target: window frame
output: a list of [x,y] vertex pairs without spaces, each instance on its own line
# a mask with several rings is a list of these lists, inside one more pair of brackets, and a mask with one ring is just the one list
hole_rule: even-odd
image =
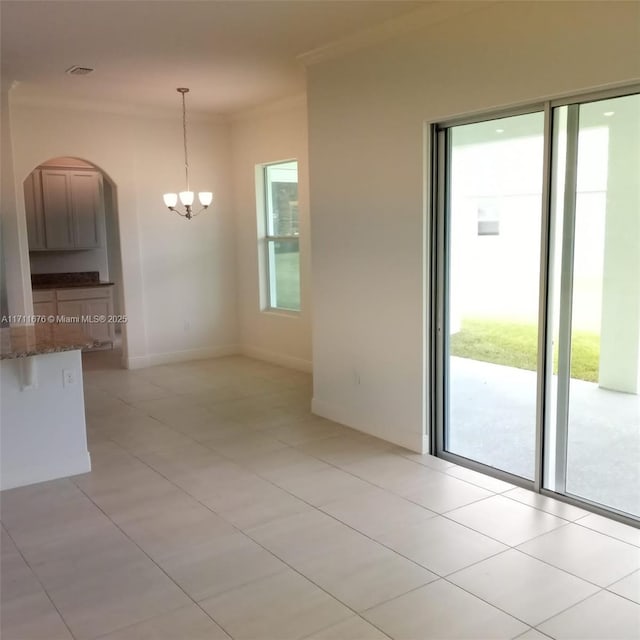
[[298,254],[300,257],[300,243],[299,216],[296,222],[297,230],[289,234],[274,234],[274,212],[271,186],[274,182],[269,176],[269,171],[274,167],[295,163],[296,175],[295,185],[299,186],[299,161],[295,158],[260,164],[257,168],[257,179],[259,196],[258,200],[259,218],[259,236],[262,246],[260,261],[260,269],[262,273],[261,284],[261,306],[263,311],[289,315],[299,315],[302,307],[301,282],[298,291],[298,308],[286,307],[278,304],[277,281],[277,271],[275,263],[275,250],[277,242],[295,242]]

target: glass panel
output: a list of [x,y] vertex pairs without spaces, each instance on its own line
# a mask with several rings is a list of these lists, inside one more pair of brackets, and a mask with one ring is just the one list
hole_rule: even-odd
[[297,236],[299,232],[298,209],[298,180],[297,161],[269,165],[265,166],[265,181],[267,192],[267,236]]
[[[568,309],[567,330],[554,328],[558,350],[569,358],[569,367],[558,369],[558,354],[554,357],[555,371],[559,371],[556,389],[556,424],[553,433],[558,458],[548,460],[547,486],[635,516],[640,516],[640,301],[640,122],[640,96],[636,95],[585,104],[573,108],[577,117],[573,138],[577,143],[574,181],[562,165],[571,163],[571,125],[565,126],[567,108],[555,111],[561,128],[557,137],[558,185],[566,178],[566,190],[575,200],[575,220],[571,219],[572,211],[565,205],[556,233],[556,268],[563,274],[555,277],[554,302],[557,316]],[[569,277],[570,287],[561,286],[562,276]],[[563,233],[570,242],[558,242]],[[562,189],[556,188],[558,204]]]
[[450,128],[448,315],[449,352],[445,362],[449,372],[444,449],[453,453],[529,479],[534,478],[539,275],[542,198],[544,114],[540,112]]
[[269,252],[270,294],[271,306],[275,308],[300,311],[300,278],[299,255],[299,239],[286,240],[268,241]]

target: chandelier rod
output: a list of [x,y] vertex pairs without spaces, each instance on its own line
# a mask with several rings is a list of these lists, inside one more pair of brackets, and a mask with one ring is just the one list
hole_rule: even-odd
[[[186,191],[180,191],[177,193],[165,193],[163,196],[164,202],[168,209],[188,219],[191,219],[206,209],[211,205],[213,198],[213,193],[209,191],[198,192],[198,199],[202,208],[194,212],[193,208],[194,202],[194,193],[190,191],[189,176],[188,144],[186,106],[186,96],[185,94],[189,92],[189,88],[176,88],[182,97],[182,117],[183,131],[184,163],[186,187]],[[176,207],[179,199],[184,208],[184,212],[180,211]]]
[[186,191],[190,191],[189,182],[189,167],[188,160],[187,137],[186,110],[185,94],[190,90],[187,88],[178,88],[177,91],[181,93],[182,97],[183,132],[185,164]]

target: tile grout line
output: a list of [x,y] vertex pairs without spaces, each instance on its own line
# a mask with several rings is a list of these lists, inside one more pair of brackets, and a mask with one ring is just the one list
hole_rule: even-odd
[[[246,467],[242,462],[226,456],[222,455],[212,447],[207,446],[206,442],[193,441],[208,449],[213,451],[214,453],[231,462],[250,472],[265,481],[283,491],[289,495],[302,502],[313,509],[328,516],[352,530],[364,536],[383,547],[388,549],[395,554],[401,557],[407,558],[401,554],[393,549],[391,549],[377,540],[371,537],[348,524],[341,521],[337,518],[326,512],[322,510],[322,506],[318,506],[310,504],[305,500],[293,494],[284,488],[278,485],[273,481],[261,475],[254,470]],[[408,502],[416,505],[422,508],[426,511],[432,512],[431,510],[418,503],[415,503],[411,500],[403,496],[399,495],[392,491],[384,487],[379,486],[372,483],[366,479],[360,477],[332,463],[312,455],[308,454],[305,452],[299,452],[305,455],[309,455],[310,458],[322,461],[332,467],[340,470],[345,473],[361,480],[372,486],[380,489],[390,494],[391,495],[395,495]],[[509,496],[504,496],[521,504],[526,507],[535,509],[543,512],[558,518],[562,520],[566,520],[566,522],[562,524],[554,530],[557,530],[565,526],[566,524],[575,523],[575,521],[568,520],[554,514],[538,508],[534,506],[523,503],[514,499]],[[290,565],[285,561],[278,557],[278,556],[261,545],[242,530],[238,530],[250,539],[252,540],[262,548],[272,555],[277,558],[292,569],[314,584],[313,581]],[[493,539],[482,532],[478,532],[470,527],[469,527],[450,518],[445,515],[446,512],[441,513],[433,512],[435,517],[439,515],[457,524],[477,533],[491,539]],[[488,496],[477,501],[472,501],[474,502],[468,504],[473,504],[497,495],[503,495],[507,490],[499,492],[486,488],[471,482],[467,483],[475,486],[479,486],[479,487],[489,491],[494,495],[492,496]],[[137,459],[144,464],[150,467],[154,471],[163,477],[176,487],[177,485],[171,480],[167,477],[162,474],[142,460],[135,455],[128,452],[133,457]],[[199,499],[196,498],[189,493],[185,492],[188,495],[213,513],[220,517],[225,518],[212,509],[205,504],[201,503]],[[269,437],[272,437],[276,440],[280,441],[288,447],[300,451],[296,445],[292,445],[282,440],[276,436],[269,435]],[[430,471],[441,473],[450,477],[455,478],[464,482],[468,482],[466,480],[460,478],[456,478],[456,476],[452,476],[446,472],[442,472],[436,469],[429,468]],[[274,427],[285,426],[289,424],[295,423],[297,419],[294,418]],[[599,593],[605,589],[599,585],[595,585],[599,590],[584,599],[585,600]],[[172,427],[164,423],[159,419],[155,418],[155,416],[150,416],[165,426],[173,430],[176,430]],[[564,611],[578,604],[584,600],[582,600],[577,603],[575,603],[566,609],[550,617],[555,617],[555,615],[560,615]],[[459,585],[456,585],[447,579],[446,577],[440,576],[440,579],[443,579],[451,584],[460,588]],[[563,572],[565,571],[549,563],[544,563],[554,568]],[[530,539],[531,540],[551,532],[548,531],[541,534],[537,535]],[[511,545],[507,545],[508,549],[512,549],[525,553]],[[401,594],[384,602],[389,602],[399,597],[407,594]],[[253,431],[258,433],[263,432],[269,430],[264,430],[254,429],[250,427]],[[420,466],[424,467],[428,465],[421,465],[409,459],[408,461]],[[607,534],[601,534],[617,540],[619,539],[614,536],[610,536]],[[414,562],[417,565],[430,571],[427,567]],[[497,609],[502,610],[488,602],[486,603]],[[397,455],[401,458],[408,459],[400,455],[393,453],[391,455]],[[474,597],[478,598],[478,596],[470,592],[467,592]],[[489,557],[493,557],[505,551],[502,551]],[[421,588],[426,585],[422,585],[415,588],[417,589]],[[379,606],[385,603],[380,603],[373,606]],[[503,612],[516,619],[515,616],[512,616],[506,612]],[[533,627],[529,623],[525,623],[529,627]],[[472,566],[478,563],[473,563],[467,566]],[[579,579],[584,580],[578,576],[573,576]],[[461,571],[469,567],[465,567],[458,571]],[[416,589],[413,589],[405,593],[409,593]],[[328,594],[333,598],[336,598],[332,594]],[[468,505],[463,505],[458,508],[462,508]],[[538,558],[533,557],[535,559],[544,562]],[[181,487],[177,487],[183,491],[185,491]],[[564,572],[571,575],[574,575],[569,572]],[[498,540],[496,541],[503,544],[505,544]],[[431,572],[435,575],[439,575],[434,572]],[[597,533],[601,533],[602,532],[594,531]],[[178,433],[186,434],[178,431]],[[613,584],[619,580],[615,580]],[[318,584],[318,588],[322,589]],[[546,620],[545,621],[538,624],[543,624]],[[359,615],[356,611],[355,614]],[[484,560],[477,561],[481,562]],[[324,437],[320,439],[325,439]],[[621,540],[620,540],[622,542],[626,542]],[[529,555],[528,553],[524,555]],[[485,558],[485,560],[490,558]],[[455,571],[451,573],[456,573]],[[588,580],[584,582],[589,582]],[[425,584],[430,584],[429,582]],[[452,509],[452,511],[456,509]],[[479,598],[481,600],[483,598]]]
[[[337,622],[332,623],[322,628],[304,636],[296,640],[308,640],[317,634],[325,631],[333,627],[353,619],[354,618],[347,618],[347,619]],[[390,640],[394,639],[388,634],[371,622],[365,619],[360,613],[356,613],[356,617],[360,620],[371,626],[378,631],[384,636]]]
[[[535,556],[534,555],[516,547],[513,547],[513,549],[531,558],[558,570],[562,571],[582,581],[592,585],[596,587],[601,590],[607,589],[601,585],[594,582],[586,578],[579,576],[572,572],[557,566],[546,560]],[[559,527],[555,530],[561,530],[565,525],[563,527]],[[529,542],[537,538],[532,538],[531,540],[527,540],[526,542]],[[610,584],[614,584],[619,580],[617,580]]]
[[44,594],[55,610],[63,623],[69,632],[70,636],[75,640],[78,638],[72,631],[67,621],[60,611],[46,588],[42,582],[39,576],[25,557],[22,551],[14,539],[7,527],[3,525],[3,528],[7,535],[11,540],[18,553],[39,585]]
[[[465,524],[460,523],[446,515],[446,514],[459,508],[463,508],[469,505],[463,505],[449,511],[439,514],[430,510],[423,506],[399,495],[388,489],[372,483],[366,479],[362,478],[331,463],[300,451],[304,455],[309,455],[310,458],[326,463],[330,466],[367,483],[374,487],[400,498],[425,510],[434,513],[434,517],[442,517],[451,522],[506,546],[507,550],[512,549],[518,551],[555,569],[563,572],[585,582],[592,584],[602,590],[601,586],[554,565],[546,561],[531,555],[517,548],[518,545],[525,543],[547,534],[553,531],[558,530],[574,522],[570,521],[566,521],[554,529],[542,533],[515,545],[506,544],[500,540],[496,539]],[[426,570],[442,579],[446,579],[447,576],[475,565],[497,555],[506,552],[506,549],[486,558],[474,562],[467,566],[450,573],[443,576],[388,546],[378,541],[378,540],[342,521],[338,518],[323,510],[322,506],[316,506],[297,496],[268,478],[257,473],[252,469],[246,467],[239,461],[224,455],[201,442],[193,441],[198,444],[213,452],[213,453],[251,473],[257,477],[267,482],[273,486],[283,491],[292,497],[302,502],[311,508],[324,514],[354,531],[395,554]],[[131,456],[160,475],[177,488],[219,517],[223,518],[227,522],[235,527],[232,523],[228,521],[220,514],[178,485],[177,485],[168,477],[163,474],[140,458],[117,443],[114,443]],[[495,494],[483,498],[468,504],[476,504],[501,494]],[[237,530],[245,535],[258,544],[260,544],[249,536],[246,532],[241,529],[237,528]],[[284,561],[266,548],[265,549],[281,561]],[[299,451],[296,446],[287,445],[288,448],[294,449]],[[515,501],[524,506],[530,508],[535,509],[534,507]],[[557,516],[553,516],[563,520],[565,520]],[[165,425],[169,428],[174,429],[168,425]],[[161,421],[157,421],[164,425]]]
[[[412,588],[387,600],[378,603],[362,611],[365,612],[393,601],[406,595],[438,581],[439,580],[443,580],[451,585],[468,593],[473,597],[483,602],[489,606],[502,612],[506,615],[521,622],[531,628],[531,625],[493,604],[485,600],[478,595],[473,593],[454,583],[447,578],[426,567],[379,542],[367,534],[360,531],[354,528],[350,525],[341,521],[336,517],[321,510],[321,508],[311,504],[277,485],[272,481],[259,475],[252,470],[245,467],[240,463],[221,454],[224,459],[239,465],[244,469],[250,472],[264,480],[273,486],[283,491],[289,495],[302,502],[312,509],[320,512],[353,531],[361,535],[376,544],[387,549],[395,555],[404,558],[413,564],[425,570],[437,577],[435,579]],[[320,589],[352,611],[357,615],[361,614],[349,605],[345,603],[336,596],[323,587],[319,585],[311,578],[303,573],[288,562],[269,549],[265,547],[258,541],[251,537],[251,535],[245,531],[240,529],[240,532],[250,539],[266,551],[282,562],[295,572],[297,573]],[[193,495],[186,492],[189,495],[203,506],[219,517],[227,521],[222,514],[218,513],[207,505],[203,503]],[[160,472],[149,465],[152,470],[158,473],[168,481],[174,484],[172,480]],[[241,586],[228,590],[227,593],[235,590],[241,588]],[[147,464],[145,461],[135,457],[143,464]],[[505,552],[505,549],[492,556],[498,555]],[[376,627],[371,621],[365,618],[366,621]],[[510,545],[506,545],[510,549],[514,549]],[[556,567],[554,567],[558,570],[562,570]],[[488,559],[486,558],[478,562]],[[185,490],[179,487],[183,491]],[[483,499],[488,499],[488,497]],[[279,518],[274,519],[278,520]]]
[[[340,520],[336,517],[322,510],[321,506],[316,506],[299,497],[280,486],[276,484],[271,480],[260,475],[254,471],[245,467],[242,463],[232,459],[220,454],[223,458],[240,466],[244,469],[249,471],[255,475],[268,482],[277,488],[278,488],[294,498],[303,502],[308,506],[315,510],[320,512],[330,517],[334,520],[346,526],[353,531],[362,535],[371,541],[387,549],[397,555],[406,559],[421,568],[425,569],[434,575],[439,576],[435,581],[431,581],[419,586],[412,589],[404,593],[377,604],[370,608],[374,608],[380,606],[386,603],[394,600],[434,582],[438,579],[442,579],[456,587],[460,588],[475,597],[489,605],[518,620],[531,627],[532,625],[501,609],[495,605],[485,600],[476,594],[463,588],[449,580],[448,577],[453,574],[468,568],[475,565],[479,563],[506,552],[506,551],[511,550],[517,551],[532,558],[532,559],[537,560],[546,564],[552,568],[567,574],[575,578],[588,583],[596,587],[600,590],[604,590],[601,586],[596,584],[592,582],[563,569],[555,566],[550,563],[525,553],[519,549],[515,546],[506,544],[503,542],[476,530],[468,526],[458,522],[446,516],[446,512],[442,514],[435,513],[435,517],[441,516],[453,523],[468,529],[477,533],[506,546],[507,549],[499,552],[481,560],[475,562],[463,568],[450,573],[451,574],[441,575],[425,566],[389,547],[388,547],[374,538],[363,532]],[[561,520],[564,520],[564,522],[554,529],[544,532],[522,542],[517,544],[523,544],[530,541],[547,534],[560,529],[573,523],[557,516],[553,516]],[[389,490],[369,482],[369,481],[353,474],[330,463],[327,464],[342,471],[354,477],[364,481],[373,486],[401,498],[406,499],[396,494]],[[475,504],[483,501],[500,494],[494,494],[495,495],[484,497],[479,500],[468,504]],[[204,506],[209,509],[218,516],[223,517],[205,504],[201,503]],[[289,566],[284,560],[272,552],[267,549],[264,549],[271,553],[280,560],[284,562]],[[428,511],[431,511],[423,506],[408,500],[408,502],[415,504]],[[570,608],[578,604],[583,601],[581,600],[567,608]],[[319,460],[323,462],[328,462],[321,459],[310,456],[314,459]],[[587,599],[600,591],[597,591],[593,594],[591,594],[584,599]],[[313,582],[311,579],[303,574],[300,574],[307,579]],[[523,504],[524,507],[535,508],[528,505]],[[243,531],[249,538],[253,540],[247,533]],[[262,547],[258,541],[254,541]],[[469,505],[463,505],[463,507],[457,507],[462,508]],[[295,446],[291,448],[297,449]],[[219,452],[213,451],[217,454]],[[547,515],[553,515],[552,513]],[[170,482],[172,481],[167,478]],[[452,509],[452,511],[456,509]]]
[[534,627],[536,628],[542,625],[556,617],[563,614],[571,609],[596,596],[606,590],[600,587],[599,590],[582,599],[570,606],[538,623]]
[[[616,535],[605,533],[596,529],[594,529],[583,524],[579,520],[589,516],[585,516],[573,522],[573,523],[587,530],[600,535],[613,539],[617,541],[635,548],[640,551],[640,545],[633,543],[624,540]],[[623,526],[629,526],[633,529],[630,525],[628,525],[621,523],[617,523]],[[590,515],[599,515],[597,514],[591,513]]]
[[[141,462],[157,473],[203,507],[216,516],[220,518],[233,527],[236,531],[244,536],[280,562],[282,562],[284,565],[323,592],[331,598],[349,610],[355,615],[361,617],[358,611],[346,603],[345,603],[336,596],[320,585],[319,585],[312,579],[301,572],[288,562],[253,538],[245,531],[241,529],[236,525],[229,521],[221,514],[217,512],[199,499],[191,494],[175,483],[161,472],[148,465],[144,460],[137,458],[137,456],[133,456]],[[277,575],[280,571],[278,572],[252,580],[237,586],[233,587],[213,596],[208,596],[204,599],[211,597],[215,597],[224,593],[229,593],[235,591],[255,582]],[[376,626],[371,623],[370,624],[386,635],[388,635]],[[219,624],[213,617],[207,614],[217,624]],[[226,629],[222,629],[229,635],[232,636]],[[315,509],[316,508],[303,501],[301,501],[310,506]],[[199,602],[194,600],[199,607]],[[318,630],[311,633],[316,633],[321,630]],[[257,474],[253,474],[258,478]],[[327,628],[334,625],[329,625]],[[224,458],[228,461],[230,460]],[[109,517],[106,513],[107,517]]]
[[[556,517],[578,524],[578,520],[586,517],[592,514],[588,512],[573,520],[555,514],[535,505],[531,505],[517,500],[505,494],[514,489],[521,488],[516,485],[514,485],[510,488],[498,491],[487,487],[480,484],[464,478],[460,478],[448,472],[448,469],[438,469],[430,467],[402,454],[391,451],[389,453],[407,461],[419,467],[426,468],[430,471],[436,472],[456,479],[476,487],[489,491],[495,495],[501,495],[526,506],[543,512]],[[252,394],[234,399],[226,399],[215,402],[212,404],[221,404],[225,402],[230,402],[246,400],[253,398],[261,398],[266,396],[282,394],[288,391],[293,391],[303,389],[305,385],[290,384],[292,385],[282,390],[262,392],[256,394]],[[387,442],[368,433],[359,431],[350,427],[336,423],[345,429],[349,429],[365,436],[383,442]],[[100,390],[112,396],[135,409],[138,409],[132,401],[123,399],[103,389]],[[188,435],[183,432],[175,430],[175,428],[165,423],[160,419],[147,413],[146,415],[156,420],[165,426],[183,435]],[[295,422],[298,418],[291,418],[291,419],[273,427],[274,429],[283,426],[287,426]],[[275,436],[269,436],[280,441],[293,448],[297,449],[299,445],[293,445],[283,440],[281,440]],[[629,543],[614,535],[607,534],[603,534],[628,544],[632,544],[632,546],[639,546],[632,543]],[[249,426],[250,430],[260,433],[264,431],[268,431],[271,429],[259,429]],[[199,404],[198,406],[208,411],[210,406],[208,403],[206,404]],[[164,388],[148,381],[142,377],[145,381],[161,389]],[[458,468],[460,465],[451,464],[449,468]],[[179,398],[190,394],[174,394]],[[264,380],[269,381],[268,377],[256,376]],[[484,498],[482,498],[467,504],[472,504],[480,501]],[[328,436],[325,438],[318,438],[321,439],[325,439],[333,437],[342,437],[340,436]],[[394,446],[391,442],[389,448],[393,449]],[[411,501],[408,497],[400,496],[407,500]],[[391,492],[390,490],[383,487],[379,487],[386,490]],[[603,533],[595,529],[591,530],[601,533]],[[414,503],[420,506],[425,507],[419,503]],[[195,440],[201,444],[205,444],[203,442]],[[311,416],[315,416],[315,414],[310,414]],[[440,460],[436,455],[435,458]],[[372,485],[376,487],[380,485]],[[401,495],[393,492],[396,495]],[[467,506],[466,504],[461,506]],[[321,458],[316,458],[321,460]],[[323,460],[329,464],[327,461]]]
[[[459,478],[450,474],[445,470],[440,470],[432,468],[410,459],[401,454],[391,451],[388,453],[391,455],[407,461],[413,464],[418,468],[426,468],[430,471],[458,480],[475,487],[489,491],[492,495],[481,498],[447,511],[440,513],[436,512],[431,509],[400,494],[383,486],[370,482],[368,479],[358,476],[350,471],[343,468],[331,462],[300,450],[298,445],[293,445],[275,436],[268,436],[284,444],[288,447],[298,450],[302,454],[325,463],[362,481],[366,482],[372,486],[383,490],[391,494],[401,498],[433,513],[446,517],[445,514],[451,511],[471,505],[493,497],[503,495],[514,488],[519,488],[515,485],[510,489],[505,489],[501,491],[496,491],[470,481],[463,478]],[[146,412],[146,415],[168,428],[179,434],[183,435],[195,442],[217,453],[219,452],[214,448],[207,445],[207,443],[212,441],[202,441],[196,440],[191,436],[162,421],[161,419]],[[541,511],[555,517],[572,522],[571,521],[546,511],[535,506],[520,502],[508,496],[504,496],[524,506]],[[285,426],[289,426],[297,421],[297,418],[291,418],[291,420],[287,420],[281,424],[273,427],[273,429]],[[254,428],[249,425],[249,430],[255,433],[261,434],[265,431],[269,431],[269,429],[263,430]],[[342,434],[341,435],[337,435],[314,439],[311,441],[326,440],[335,437],[344,437]],[[355,430],[358,434],[362,434],[366,437],[376,440],[380,440],[380,439],[360,431]],[[136,409],[138,408],[134,404],[118,398],[123,402]],[[245,468],[240,462],[231,458],[225,458]],[[262,397],[268,394],[257,394],[244,398],[257,397]],[[340,425],[342,428],[352,430],[352,428],[338,423],[334,423]],[[256,474],[256,475],[271,482],[268,478]],[[213,404],[219,404],[225,402],[224,400]],[[386,446],[380,451],[385,452]],[[502,541],[486,536],[499,542]],[[393,445],[391,445],[387,448],[393,449]],[[462,526],[467,526],[460,523],[456,523]],[[198,406],[200,406],[206,409],[203,404]],[[284,489],[278,485],[274,485],[282,489]],[[456,468],[455,464],[451,467]],[[476,531],[470,527],[469,527],[471,530]],[[309,414],[312,416],[316,414]],[[277,391],[274,395],[277,395]]]
[[[111,518],[107,512],[103,510],[101,506],[96,503],[81,487],[74,483],[76,487],[109,521],[129,540],[144,554],[146,558],[164,574],[175,586],[209,618],[217,625],[231,638],[231,634],[200,606],[200,604],[187,593],[182,586],[175,581],[149,554],[149,553],[134,540],[130,536],[122,527]],[[121,629],[130,627],[145,621],[153,619],[159,616],[153,616],[143,621],[139,621],[130,625],[126,625],[118,629],[114,629],[103,634],[103,636]],[[187,605],[182,605],[171,610],[176,610]]]
[[[213,450],[213,452],[220,456],[224,459],[237,465],[261,479],[284,492],[297,500],[299,500],[312,509],[321,513],[322,513],[333,520],[347,527],[356,533],[365,537],[372,542],[379,545],[393,553],[393,554],[403,558],[420,568],[428,571],[435,576],[437,576],[436,579],[415,587],[403,593],[393,597],[388,600],[383,601],[374,605],[367,610],[384,604],[392,601],[396,599],[423,587],[435,582],[439,579],[447,580],[445,577],[440,575],[417,562],[412,559],[407,557],[393,549],[387,546],[375,539],[371,537],[367,534],[356,529],[350,525],[343,522],[331,514],[324,511],[319,507],[312,504],[276,484],[271,480],[255,472],[255,471],[244,466],[240,460],[240,462],[231,458],[229,458],[223,454],[221,454],[217,451]],[[308,576],[304,574],[288,562],[279,556],[269,549],[265,547],[258,541],[251,537],[247,532],[243,530],[238,528],[238,531],[243,534],[252,541],[266,551],[272,555],[281,562],[310,582],[333,598],[340,602],[346,607],[352,610],[356,615],[360,615],[357,610],[354,609],[349,605],[345,603],[334,595],[321,586],[317,584]],[[232,526],[237,527],[230,522],[223,515],[217,512],[206,504],[200,501],[200,499],[194,496],[180,486],[175,484],[171,479],[135,455],[130,453],[133,457],[137,459],[143,464],[144,464],[167,480],[169,482],[184,492],[190,497],[217,516],[223,519],[227,522]],[[390,493],[393,493],[385,489],[373,484],[366,480],[364,480],[366,482],[372,486],[379,488]],[[242,586],[235,587],[227,591],[232,591],[246,585],[240,585]],[[335,466],[330,463],[327,463],[331,466],[337,469],[345,471]],[[344,472],[356,478],[362,479],[348,472]],[[415,506],[419,506],[427,511],[430,511],[423,506],[418,504]],[[326,463],[326,461],[316,458],[312,456],[308,456],[321,461]],[[435,518],[440,514],[433,512]],[[492,555],[497,555],[500,553],[504,553],[504,550],[497,553]],[[483,600],[474,594],[470,594],[481,600]],[[493,607],[495,606],[487,602],[485,603]],[[296,447],[292,447],[288,444],[289,448],[296,449]],[[482,500],[486,499],[493,496],[489,496],[485,498],[480,499]],[[210,448],[203,444],[208,450]],[[305,455],[304,452],[299,452]],[[401,495],[396,497],[402,497]],[[464,524],[459,526],[465,526]],[[371,625],[371,622],[367,620]],[[278,520],[279,518],[273,519]]]
[[107,631],[96,636],[91,636],[91,638],[86,640],[100,640],[114,633],[118,633],[136,626],[142,624],[149,622],[164,615],[177,612],[190,606],[189,604],[185,604],[178,607],[168,609],[163,612],[135,622]]
[[[452,518],[450,518],[447,514],[458,509],[463,508],[471,504],[475,504],[503,494],[500,493],[496,493],[490,490],[484,489],[491,492],[493,495],[486,496],[470,503],[457,507],[446,512],[440,513],[434,512],[420,504],[415,502],[400,495],[391,490],[379,485],[374,484],[365,478],[362,478],[354,474],[350,471],[338,466],[333,463],[299,450],[296,446],[289,445],[283,441],[279,440],[289,448],[299,451],[302,455],[306,455],[313,459],[324,463],[353,477],[365,482],[370,485],[383,491],[400,498],[429,512],[434,513],[434,517],[440,516],[453,523],[463,527],[478,534],[486,537],[494,541],[504,545],[509,549],[513,549],[523,553],[525,553],[513,545],[505,544],[504,542],[477,530],[465,524],[458,522]],[[425,569],[431,573],[441,578],[445,579],[445,576],[441,576],[427,567],[400,553],[375,539],[363,532],[340,520],[336,517],[322,510],[321,506],[318,507],[310,503],[277,484],[272,480],[258,473],[254,470],[245,466],[242,462],[242,460],[238,461],[223,454],[216,450],[212,447],[208,446],[206,442],[200,442],[194,441],[224,459],[240,467],[244,470],[249,472],[267,482],[273,486],[283,491],[294,498],[302,502],[311,508],[316,510],[326,515],[336,521],[351,529],[353,531],[367,538],[373,542],[389,550],[393,553],[401,557],[402,557],[421,568]],[[131,452],[122,447],[127,453],[147,466],[152,470],[162,476],[169,482],[191,497],[199,502],[203,506],[208,509],[213,513],[224,519],[228,522],[223,516],[203,503],[197,498],[177,485],[169,478]],[[551,514],[547,514],[564,521],[563,523],[554,529],[539,534],[518,544],[523,544],[553,531],[561,528],[572,522]],[[530,556],[530,554],[525,554],[534,559],[542,562],[557,570],[562,571],[578,579],[583,580],[586,582],[591,582],[564,570],[534,556]],[[538,510],[531,506],[515,501],[513,501],[527,508]],[[472,566],[489,558],[484,558],[467,566]],[[254,539],[246,534],[243,530],[239,529],[239,530],[252,540]],[[504,553],[506,549],[491,556],[490,557]],[[272,554],[281,561],[283,560],[274,554]],[[168,425],[164,425],[171,429],[176,430]],[[456,571],[460,571],[469,567],[465,567]],[[601,588],[599,584],[594,586]],[[328,438],[321,438],[322,441]],[[165,424],[159,420],[158,420],[161,424]],[[342,436],[334,436],[338,438]],[[268,549],[264,549],[271,553]],[[432,470],[440,473],[437,470]],[[391,455],[397,455],[392,453]],[[422,466],[421,464],[416,466]],[[448,475],[447,473],[442,475]],[[454,477],[453,475],[448,477]],[[455,573],[455,571],[450,573]],[[395,599],[393,598],[389,600]],[[258,544],[258,543],[254,540]]]

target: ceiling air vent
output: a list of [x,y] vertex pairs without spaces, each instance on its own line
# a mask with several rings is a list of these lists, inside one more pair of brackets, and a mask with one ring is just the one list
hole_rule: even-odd
[[79,76],[91,74],[95,70],[92,68],[75,65],[66,70],[66,73],[73,76]]

